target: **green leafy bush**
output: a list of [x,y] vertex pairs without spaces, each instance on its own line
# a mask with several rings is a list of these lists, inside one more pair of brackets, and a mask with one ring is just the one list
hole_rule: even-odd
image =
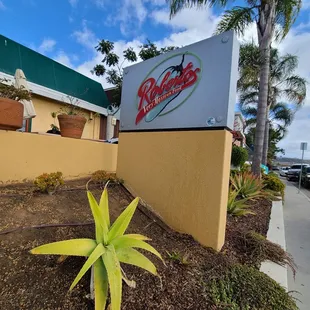
[[23,87],[18,88],[17,89],[13,83],[9,84],[9,80],[5,79],[0,79],[0,97],[5,98],[6,98],[18,101],[23,100],[31,100],[31,96],[30,92]]
[[276,173],[272,171],[268,173],[268,176],[272,176],[278,178],[279,178],[279,175]]
[[294,298],[287,293],[283,287],[264,273],[252,267],[249,267],[245,265],[234,265],[228,269],[228,271],[214,279],[212,279],[208,286],[207,292],[211,300],[218,309],[241,310],[239,309],[248,310],[298,310]]
[[98,184],[104,184],[108,181],[115,183],[122,184],[123,182],[123,180],[117,177],[115,173],[110,173],[103,170],[98,170],[93,173],[91,178],[92,180],[93,181]]
[[285,184],[280,180],[278,176],[276,176],[268,174],[268,175],[263,176],[263,180],[264,188],[267,190],[274,191],[272,192],[280,193],[282,196],[283,198],[285,189]]
[[100,200],[99,205],[91,192],[87,191],[88,200],[95,222],[95,239],[74,239],[50,243],[35,248],[31,250],[31,254],[63,255],[83,256],[88,258],[71,285],[70,290],[74,288],[87,271],[92,267],[94,272],[95,304],[95,310],[102,310],[106,308],[106,303],[110,298],[111,304],[109,309],[114,310],[121,310],[122,286],[122,280],[134,287],[134,281],[129,281],[120,265],[122,263],[133,265],[144,269],[154,275],[158,275],[155,265],[145,256],[134,248],[142,249],[153,254],[162,260],[160,253],[145,241],[150,240],[146,237],[139,234],[125,234],[138,205],[139,198],[135,198],[119,216],[114,223],[110,223],[109,207],[108,202],[108,193],[105,187]]
[[236,167],[238,167],[243,166],[248,158],[248,153],[246,149],[245,148],[234,145],[232,146],[231,163],[231,164]]
[[62,172],[57,172],[53,173],[44,173],[36,178],[34,181],[34,184],[38,190],[44,193],[49,193],[51,194],[55,192],[59,186],[64,184],[63,176]]
[[249,199],[250,198],[238,199],[239,194],[238,191],[235,191],[230,188],[228,200],[227,205],[227,213],[236,216],[243,216],[249,214],[256,214],[248,209],[249,207],[246,203]]
[[237,192],[239,197],[241,198],[245,198],[254,199],[258,198],[262,196],[262,191],[264,186],[261,180],[253,175],[253,174],[247,172],[243,172],[245,173],[236,174],[230,178],[231,185],[233,189]]

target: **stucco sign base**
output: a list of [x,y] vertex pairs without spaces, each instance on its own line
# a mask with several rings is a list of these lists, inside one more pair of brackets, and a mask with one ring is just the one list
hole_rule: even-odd
[[190,131],[142,132],[121,132],[119,138],[119,147],[117,169],[117,176],[125,180],[126,185],[135,195],[139,196],[157,212],[167,224],[177,231],[191,235],[202,244],[218,250],[223,246],[225,237],[226,217],[232,138],[231,133],[225,130],[195,130]]

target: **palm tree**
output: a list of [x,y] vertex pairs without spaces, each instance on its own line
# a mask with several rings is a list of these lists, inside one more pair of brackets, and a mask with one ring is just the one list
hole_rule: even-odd
[[[270,118],[273,109],[278,108],[282,108],[282,110],[278,110],[278,115],[285,112],[283,109],[289,106],[276,103],[280,99],[286,99],[296,107],[301,106],[304,102],[306,95],[306,85],[307,83],[305,79],[295,74],[298,64],[298,60],[297,56],[289,54],[282,56],[279,55],[279,51],[274,48],[271,49],[270,68],[268,91],[266,116],[262,163],[266,164],[267,162]],[[260,65],[259,54],[259,47],[252,43],[248,43],[241,46],[240,50],[239,69],[240,77],[238,81],[238,90],[240,94],[240,105],[243,107],[253,107],[255,111],[256,109],[259,97],[259,69]]]
[[[268,121],[272,128],[277,129],[281,129],[282,132],[285,128],[291,124],[293,120],[294,114],[287,104],[281,102],[275,104],[270,107],[269,112]],[[257,123],[257,108],[253,106],[249,107],[240,106],[240,110],[242,114],[246,119],[246,128],[255,128]]]
[[[283,155],[285,154],[285,150],[277,146],[278,142],[280,142],[284,137],[287,131],[285,127],[279,126],[277,127],[279,128],[274,128],[270,125],[269,132],[269,144],[268,155],[268,159],[267,163],[272,166],[272,161],[277,153],[282,153]],[[247,143],[250,147],[249,148],[250,152],[252,152],[252,150],[251,146],[253,145],[255,133],[255,127],[250,127],[252,128],[249,128],[246,134],[245,133]]]
[[[286,36],[299,13],[301,6],[301,0],[245,0],[245,6],[235,6],[225,11],[217,27],[217,33],[221,33],[230,30],[234,30],[239,34],[243,35],[246,28],[254,22],[257,29],[259,49],[259,55],[261,60],[259,69],[259,92],[256,131],[255,140],[255,151],[253,159],[252,172],[257,175],[260,175],[260,166],[262,159],[264,136],[265,130],[268,90],[269,69],[271,44],[274,37],[282,39]],[[168,0],[170,5],[170,15],[173,16],[184,8],[193,6],[200,7],[204,5],[214,6],[219,5],[224,7],[230,2],[227,0]]]

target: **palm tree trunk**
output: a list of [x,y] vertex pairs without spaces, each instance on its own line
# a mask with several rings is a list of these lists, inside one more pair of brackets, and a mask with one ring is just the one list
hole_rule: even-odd
[[[265,126],[264,143],[263,148],[262,163],[265,165],[267,165],[268,159],[269,140],[269,129],[270,125],[268,117],[267,116]],[[268,108],[267,109],[268,111]],[[268,113],[267,114],[268,116]]]
[[262,164],[263,150],[267,113],[268,86],[270,66],[270,43],[266,44],[260,44],[260,53],[262,61],[260,71],[259,92],[259,96],[257,114],[257,121],[255,137],[254,150],[253,162],[252,167],[252,172],[259,177],[261,172],[260,168],[261,162]]
[[260,67],[259,86],[259,93],[257,113],[257,122],[254,147],[254,153],[252,167],[253,174],[260,177],[261,173],[260,167],[262,160],[265,131],[267,112],[268,89],[269,83],[270,59],[271,44],[275,25],[275,17],[276,1],[269,2],[266,2],[261,11],[257,25],[257,29],[261,63]]

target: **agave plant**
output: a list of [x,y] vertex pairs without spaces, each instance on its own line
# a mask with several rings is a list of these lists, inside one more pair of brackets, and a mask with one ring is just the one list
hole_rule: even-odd
[[111,310],[119,310],[121,307],[122,285],[122,279],[128,282],[122,269],[119,263],[124,263],[134,265],[142,268],[148,271],[154,275],[158,275],[155,265],[145,256],[133,248],[139,248],[148,251],[152,253],[162,260],[160,253],[154,248],[145,242],[148,238],[139,234],[124,234],[131,220],[139,202],[139,198],[134,199],[115,221],[112,226],[110,223],[107,188],[105,187],[100,200],[99,205],[91,192],[87,191],[88,200],[94,218],[96,239],[74,239],[46,244],[35,248],[30,251],[33,254],[45,254],[83,256],[88,257],[85,263],[71,285],[69,290],[72,290],[87,271],[93,266],[95,295],[95,310],[101,310],[105,309],[109,293],[110,291],[111,305]]
[[231,176],[230,181],[233,188],[238,194],[241,198],[245,198],[254,199],[264,196],[263,193],[264,184],[263,183],[259,178],[248,172],[237,174]]
[[247,209],[250,207],[245,203],[249,200],[249,198],[239,199],[237,198],[239,195],[238,191],[237,191],[230,189],[229,194],[227,205],[227,213],[228,213],[235,216],[242,216],[250,214],[252,214],[254,215],[255,213]]

